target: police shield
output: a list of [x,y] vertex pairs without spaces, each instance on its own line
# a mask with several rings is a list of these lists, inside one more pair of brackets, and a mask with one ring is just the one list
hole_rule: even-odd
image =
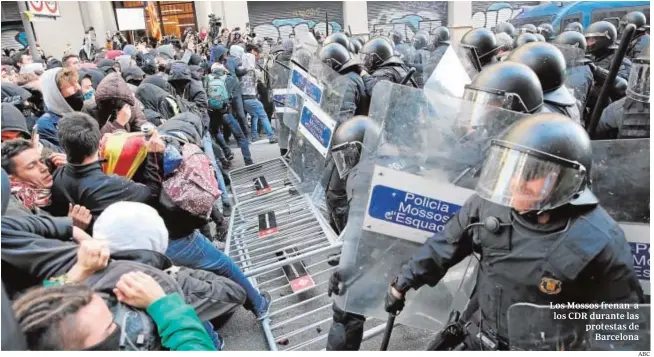
[[580,80],[571,75],[579,71],[582,66],[586,66],[587,62],[585,59],[585,54],[584,50],[576,46],[561,44],[552,44],[557,47],[563,55],[566,63],[566,77],[565,86],[569,89],[573,91],[574,97],[578,99],[578,100],[585,99],[589,88],[585,88],[586,81]]
[[509,307],[507,314],[509,337],[508,345],[511,350],[528,351],[636,351],[649,350],[651,339],[650,335],[651,327],[650,304],[609,304],[602,302],[595,304],[581,304],[564,302],[559,304],[543,305],[537,305],[529,303],[517,303]]
[[591,171],[592,185],[592,190],[602,206],[616,222],[620,224],[631,247],[635,272],[646,294],[650,295],[650,257],[649,253],[650,243],[650,147],[649,139],[627,139],[625,140],[604,140],[592,142],[593,160]]
[[299,189],[301,193],[316,193],[313,197],[319,201],[324,201],[324,191],[321,181],[331,148],[331,139],[338,124],[355,114],[342,109],[343,105],[343,97],[347,84],[347,79],[336,72],[330,67],[321,62],[318,57],[311,56],[306,67],[292,60],[288,84],[288,98],[285,107],[292,109],[283,116],[297,122],[296,134],[289,144],[290,158],[290,165],[294,172],[300,177],[301,183]]
[[436,54],[432,57],[430,57],[424,75],[429,73],[429,77],[425,80],[424,90],[432,92],[437,95],[441,93],[460,98],[463,97],[464,87],[471,82],[470,76],[456,50],[456,46],[453,45],[448,47],[440,57]]
[[[360,162],[349,174],[347,191],[352,193],[347,226],[342,234],[344,243],[339,267],[344,281],[343,295],[334,298],[340,309],[370,317],[385,318],[384,299],[391,280],[401,272],[401,268],[429,237],[443,232],[445,224],[473,193],[474,182],[483,162],[483,154],[491,139],[524,115],[462,100],[438,93],[425,91],[384,81],[379,83],[374,89],[369,116],[383,129],[377,136],[366,131]],[[443,327],[451,311],[464,309],[474,283],[476,259],[468,256],[451,269],[435,287],[426,286],[416,291],[412,290],[407,293],[407,306],[397,318],[398,323],[435,331]]]

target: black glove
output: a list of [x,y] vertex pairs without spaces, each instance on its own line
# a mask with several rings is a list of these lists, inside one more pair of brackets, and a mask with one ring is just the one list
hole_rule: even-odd
[[341,294],[341,290],[339,286],[343,281],[342,275],[339,271],[335,271],[331,276],[329,280],[328,289],[328,296],[331,297],[333,293],[334,294],[339,295]]
[[385,310],[389,313],[394,315],[398,315],[403,309],[405,304],[405,299],[404,295],[400,298],[395,297],[395,296],[392,292],[393,287],[389,286],[385,301]]

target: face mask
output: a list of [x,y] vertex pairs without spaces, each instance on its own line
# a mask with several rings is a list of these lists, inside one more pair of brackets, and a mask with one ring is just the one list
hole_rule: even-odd
[[85,101],[91,99],[93,97],[94,93],[94,89],[91,89],[91,90],[83,95],[83,98]]
[[84,349],[86,351],[116,351],[120,350],[121,325],[116,323],[116,327],[112,333],[104,340],[94,345]]
[[66,101],[71,107],[74,111],[80,111],[83,107],[84,100],[84,96],[82,93],[81,89],[74,94],[70,96],[65,98]]

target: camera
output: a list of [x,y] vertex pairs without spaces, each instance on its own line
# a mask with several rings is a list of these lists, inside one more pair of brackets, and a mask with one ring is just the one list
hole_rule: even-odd
[[208,15],[209,19],[209,23],[210,27],[219,26],[217,27],[222,27],[222,25],[221,18],[216,16],[215,14],[210,14]]

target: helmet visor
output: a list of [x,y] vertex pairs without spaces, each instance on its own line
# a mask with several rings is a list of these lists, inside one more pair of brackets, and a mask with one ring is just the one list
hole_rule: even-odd
[[638,101],[649,103],[650,89],[650,70],[649,61],[636,59],[633,62],[630,73],[628,82],[627,93],[630,97]]
[[558,157],[505,142],[494,140],[484,164],[476,189],[477,193],[483,198],[494,203],[512,208],[521,213],[532,211],[550,210],[570,202],[576,194],[580,192],[585,182],[585,169],[582,165]]
[[492,119],[497,112],[492,109],[497,108],[524,112],[528,111],[526,107],[518,95],[513,93],[509,93],[499,90],[489,90],[467,85],[463,95],[464,103],[467,103],[465,108],[461,108],[460,126],[467,127],[471,129],[478,127],[482,127],[488,125],[487,121]]
[[362,144],[358,142],[348,142],[333,147],[331,153],[332,157],[340,178],[345,179],[351,170],[358,162],[360,155],[360,148]]

